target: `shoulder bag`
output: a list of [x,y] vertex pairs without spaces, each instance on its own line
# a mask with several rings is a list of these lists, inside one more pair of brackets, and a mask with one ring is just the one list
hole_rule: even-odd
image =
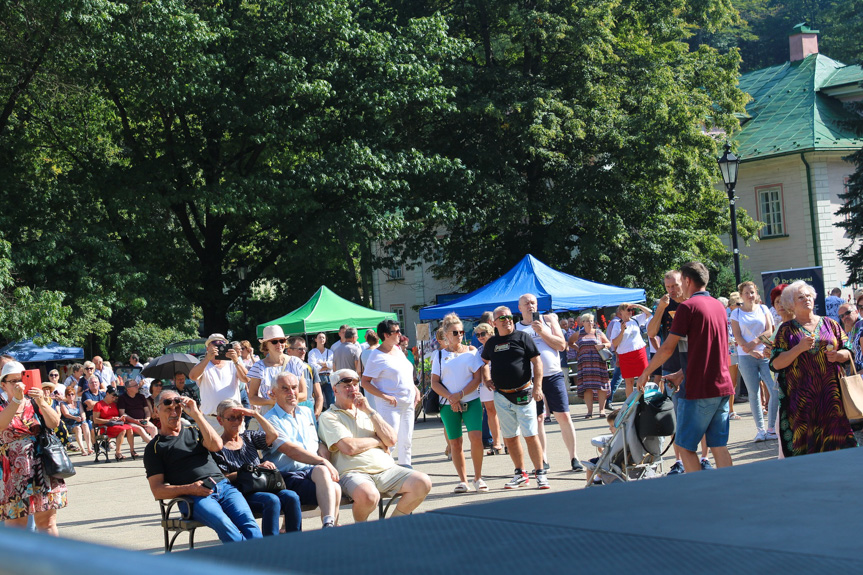
[[259,492],[266,492],[275,493],[280,491],[286,489],[283,477],[278,470],[250,464],[246,464],[237,471],[236,478],[233,485],[244,495],[247,495]]
[[863,377],[857,373],[854,361],[850,361],[851,375],[847,375],[840,377],[840,383],[843,405],[846,416],[850,422],[855,423],[863,420]]
[[[438,393],[434,391],[430,384],[423,401],[423,408],[426,414],[440,414],[440,397]],[[438,349],[438,363],[442,372],[442,351]]]
[[39,455],[43,468],[44,475],[59,479],[63,479],[71,477],[75,475],[76,471],[62,443],[52,430],[48,429],[38,407],[34,404],[34,410],[40,422],[41,428],[36,440],[39,447]]

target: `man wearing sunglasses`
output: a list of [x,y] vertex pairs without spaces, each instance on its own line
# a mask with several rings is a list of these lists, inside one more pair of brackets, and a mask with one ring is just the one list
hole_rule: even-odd
[[528,448],[529,456],[534,467],[534,475],[539,489],[550,489],[543,464],[542,449],[538,433],[536,402],[543,399],[542,386],[543,366],[537,346],[529,335],[515,329],[514,318],[508,306],[500,306],[494,310],[494,325],[498,333],[488,339],[483,348],[482,359],[487,366],[483,368],[483,380],[486,386],[495,390],[494,400],[505,444],[515,467],[514,478],[504,485],[507,490],[529,485],[529,474],[523,469],[524,459],[519,434],[523,435]]
[[846,334],[850,334],[859,317],[858,311],[854,303],[846,302],[839,306],[838,314],[839,320],[842,327]]
[[206,354],[199,364],[192,368],[189,373],[189,379],[198,382],[202,412],[208,417],[211,424],[217,424],[216,410],[219,403],[227,399],[233,399],[239,402],[241,398],[240,393],[240,381],[248,383],[247,371],[236,351],[232,348],[228,349],[226,353],[227,361],[216,359],[219,346],[227,345],[227,338],[221,334],[216,333],[210,335],[206,342]]
[[[180,396],[174,390],[163,390],[156,399],[155,403],[160,422],[159,434],[151,440],[145,448],[144,461],[146,473],[152,494],[157,499],[170,499],[180,496],[185,496],[192,500],[192,518],[212,528],[222,542],[228,542],[262,538],[262,533],[245,498],[224,476],[210,453],[222,450],[223,442],[192,399]],[[192,427],[184,427],[181,422],[181,412],[187,415],[197,424]]]
[[354,501],[352,510],[355,522],[364,522],[377,506],[382,494],[401,493],[401,497],[392,516],[408,515],[419,506],[431,490],[432,484],[428,475],[396,464],[389,451],[397,442],[397,433],[371,405],[360,392],[360,377],[354,370],[344,369],[333,373],[335,403],[321,415],[318,431],[320,438],[329,449],[332,462],[340,476],[339,482],[344,490]]

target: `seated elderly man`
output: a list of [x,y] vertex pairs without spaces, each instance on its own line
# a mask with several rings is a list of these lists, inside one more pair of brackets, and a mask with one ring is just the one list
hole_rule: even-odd
[[276,429],[278,437],[266,452],[264,459],[273,463],[283,475],[287,489],[295,491],[299,496],[301,505],[318,505],[320,509],[323,527],[334,527],[337,521],[341,494],[338,472],[328,459],[318,454],[318,450],[326,454],[319,441],[313,411],[305,406],[298,405],[299,379],[293,373],[283,372],[275,379],[271,393],[276,403],[264,416]]
[[347,494],[354,500],[353,513],[356,522],[366,521],[369,515],[377,506],[382,493],[402,495],[392,516],[408,515],[419,506],[428,494],[432,486],[430,478],[425,474],[396,464],[388,450],[396,443],[397,435],[393,429],[370,405],[359,389],[359,376],[353,369],[343,369],[334,373],[333,382],[335,402],[319,419],[319,436],[328,447],[334,464],[341,476],[340,483]]
[[[226,542],[262,538],[262,533],[244,497],[223,475],[213,458],[211,452],[219,451],[224,446],[221,438],[209,424],[193,399],[180,396],[174,390],[165,390],[157,397],[155,402],[160,421],[159,434],[150,441],[145,450],[144,464],[151,491],[156,499],[171,499],[183,495],[193,501],[192,518],[214,529],[221,541]],[[181,411],[192,417],[196,426],[184,427],[181,422]]]

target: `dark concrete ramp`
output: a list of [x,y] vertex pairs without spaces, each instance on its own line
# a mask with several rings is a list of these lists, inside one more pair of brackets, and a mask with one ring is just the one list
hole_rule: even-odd
[[835,569],[844,572],[857,572],[859,563],[863,465],[863,449],[853,449],[840,452],[751,464],[728,469],[558,493],[542,493],[488,504],[464,505],[409,517],[196,550],[187,556],[267,570],[359,574],[440,573],[462,575],[615,569],[670,573],[800,573]]

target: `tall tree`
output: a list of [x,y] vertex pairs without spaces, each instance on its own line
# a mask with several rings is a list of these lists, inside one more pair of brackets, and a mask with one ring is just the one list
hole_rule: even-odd
[[[736,87],[738,58],[735,50],[723,54],[705,45],[691,52],[685,41],[690,27],[733,21],[728,3],[577,1],[479,1],[454,3],[428,3],[427,9],[445,10],[454,36],[470,40],[474,48],[451,73],[458,87],[458,113],[440,118],[435,125],[443,154],[463,160],[473,180],[464,190],[432,190],[423,196],[439,201],[438,209],[416,215],[416,224],[427,232],[401,238],[399,257],[437,260],[436,273],[456,278],[467,290],[484,284],[529,252],[557,267],[594,280],[625,285],[653,285],[666,267],[694,257],[718,268],[729,256],[719,237],[729,228],[726,194],[715,189],[717,143],[705,127],[733,132],[738,124],[733,114],[743,109],[744,96]],[[752,233],[752,221],[741,214],[742,234]],[[449,232],[433,242],[441,228]]]
[[[201,306],[205,332],[226,330],[228,311],[256,280],[263,278],[283,279],[306,270],[316,251],[306,240],[326,236],[340,255],[348,279],[361,274],[350,265],[359,259],[358,242],[372,235],[394,235],[405,220],[398,215],[415,179],[445,178],[459,169],[458,163],[423,151],[423,127],[448,106],[453,90],[441,84],[441,69],[461,46],[447,35],[443,18],[431,16],[398,23],[379,16],[370,18],[349,1],[231,0],[214,4],[187,0],[160,0],[152,2],[117,2],[124,9],[84,33],[83,47],[70,72],[80,92],[42,100],[29,111],[42,141],[51,146],[57,182],[44,192],[45,206],[53,206],[64,190],[70,197],[58,205],[87,206],[75,210],[83,242],[73,250],[87,249],[86,237],[95,237],[91,247],[117,262],[119,297],[116,312],[152,310],[147,295]],[[239,266],[247,269],[243,280],[236,274]],[[33,235],[46,233],[39,225]]]

